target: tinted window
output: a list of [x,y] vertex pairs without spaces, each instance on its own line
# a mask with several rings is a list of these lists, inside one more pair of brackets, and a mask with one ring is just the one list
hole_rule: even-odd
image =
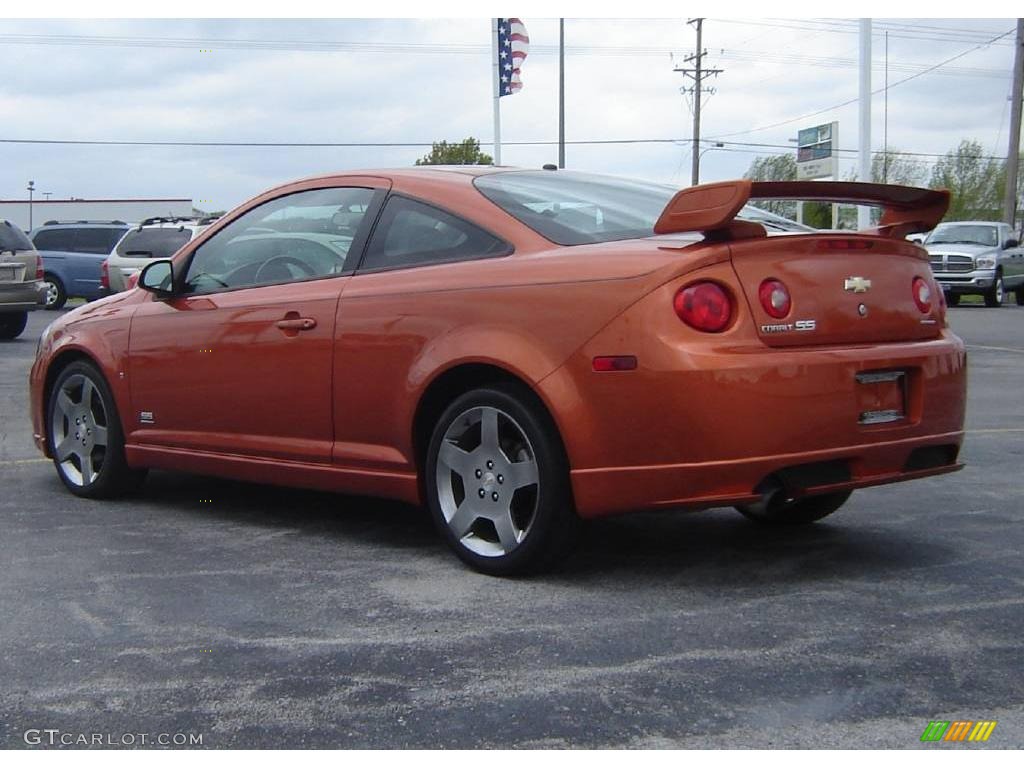
[[51,229],[37,232],[34,236],[33,241],[37,249],[43,251],[69,251],[73,249],[74,230],[68,229]]
[[33,246],[25,234],[16,226],[5,220],[0,221],[0,253],[12,251],[33,250]]
[[107,255],[111,253],[120,238],[124,235],[126,228],[83,228],[75,231],[76,232],[73,250],[77,252]]
[[478,190],[490,200],[549,240],[565,246],[651,236],[655,222],[676,191],[671,187],[649,183],[564,171],[487,173],[473,181]]
[[415,266],[435,263],[505,255],[511,252],[509,245],[471,223],[428,205],[398,196],[393,196],[388,201],[369,245],[362,269],[376,269]]
[[110,253],[127,228],[109,227],[61,227],[37,232],[33,240],[38,250],[63,251],[106,255]]
[[117,254],[122,257],[165,259],[171,256],[191,239],[192,233],[190,229],[168,228],[149,228],[131,230],[117,246]]
[[282,283],[341,274],[353,266],[347,263],[349,253],[374,195],[374,190],[361,188],[329,188],[296,193],[260,205],[226,226],[199,247],[192,258],[186,277],[186,291],[193,293],[210,293],[232,288]]

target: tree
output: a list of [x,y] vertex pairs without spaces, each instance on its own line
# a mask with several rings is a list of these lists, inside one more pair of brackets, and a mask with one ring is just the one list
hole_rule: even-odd
[[[792,181],[797,179],[797,168],[794,154],[785,154],[759,157],[754,159],[744,177],[753,181]],[[756,201],[757,207],[794,220],[797,214],[797,205],[795,201]]]
[[1005,185],[1005,164],[985,156],[981,143],[971,140],[962,140],[958,147],[938,160],[933,168],[929,185],[933,188],[945,188],[951,191],[951,203],[946,219],[951,221],[964,220],[999,220],[1002,216],[1002,196]]
[[433,143],[431,152],[415,161],[415,165],[489,165],[493,163],[493,157],[480,151],[480,142],[474,138],[470,137],[459,143],[450,144],[446,141],[437,142]]
[[872,181],[876,183],[884,183],[908,186],[922,186],[926,184],[928,176],[928,170],[926,164],[918,158],[897,150],[882,151],[872,154],[871,173]]

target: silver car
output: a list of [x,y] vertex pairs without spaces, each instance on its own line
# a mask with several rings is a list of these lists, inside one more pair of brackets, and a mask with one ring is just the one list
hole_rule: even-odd
[[128,230],[117,244],[105,264],[104,282],[109,294],[127,290],[128,281],[152,261],[169,258],[210,224],[213,219],[173,218],[151,218]]
[[929,253],[932,271],[944,292],[949,306],[958,305],[961,295],[976,294],[983,296],[987,307],[1000,307],[1007,291],[1015,291],[1017,305],[1024,305],[1024,249],[1020,248],[1019,238],[1006,223],[987,221],[943,222],[929,234],[923,244]]
[[27,313],[39,307],[45,301],[42,262],[30,240],[18,227],[5,220],[0,220],[0,339],[13,339],[22,333],[27,323]]

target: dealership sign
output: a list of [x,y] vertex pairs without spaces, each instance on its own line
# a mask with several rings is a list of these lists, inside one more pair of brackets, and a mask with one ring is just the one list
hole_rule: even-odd
[[838,178],[838,121],[800,130],[798,134],[797,165],[797,179],[802,180],[818,179],[827,177]]

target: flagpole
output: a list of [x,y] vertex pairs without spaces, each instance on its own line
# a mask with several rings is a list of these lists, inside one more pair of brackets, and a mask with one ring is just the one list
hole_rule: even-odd
[[498,47],[498,18],[493,18],[491,34],[492,40],[492,63],[491,72],[493,103],[493,125],[494,145],[493,164],[501,166],[501,131],[500,108],[500,94],[499,85],[500,77]]
[[564,64],[564,18],[559,18],[559,135],[558,168],[565,168],[565,104],[564,95],[565,87]]

